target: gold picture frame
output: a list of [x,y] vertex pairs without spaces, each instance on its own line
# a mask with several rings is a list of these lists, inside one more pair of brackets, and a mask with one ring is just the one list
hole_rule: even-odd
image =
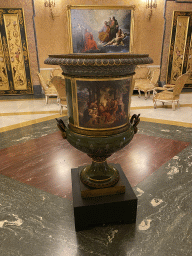
[[134,17],[134,12],[135,6],[111,6],[79,5],[75,6],[69,5],[67,6],[68,12],[68,25],[70,45],[70,53],[133,53],[133,39]]

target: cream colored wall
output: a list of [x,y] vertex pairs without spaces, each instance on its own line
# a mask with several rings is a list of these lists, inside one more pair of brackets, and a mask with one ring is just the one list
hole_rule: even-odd
[[118,0],[120,1],[114,0],[82,0],[84,1],[76,0],[55,0],[56,5],[53,9],[54,17],[54,21],[51,17],[49,8],[44,8],[44,0],[35,0],[35,5],[36,15],[35,19],[40,65],[41,68],[51,67],[44,64],[44,60],[48,57],[49,54],[62,54],[69,53],[70,51],[68,28],[67,9],[67,5],[94,5],[117,6],[117,5],[130,6],[135,5],[134,18],[134,22],[133,53],[148,53],[152,57],[154,61],[154,65],[160,65],[161,50],[164,26],[163,9],[164,11],[164,0],[157,0],[158,7],[153,10],[152,18],[149,21],[147,17],[148,13],[146,9],[144,0]]
[[192,3],[178,3],[171,1],[167,1],[166,12],[166,16],[165,14],[166,20],[166,26],[164,40],[163,52],[162,56],[162,60],[161,73],[160,80],[166,82],[167,73],[168,63],[169,52],[170,46],[170,42],[172,30],[172,26],[173,12],[176,11],[192,11]]
[[[68,28],[67,9],[67,5],[94,5],[117,6],[117,5],[130,6],[135,5],[134,18],[133,53],[147,53],[152,57],[154,61],[153,65],[160,65],[161,51],[164,26],[163,9],[164,11],[164,0],[157,0],[158,7],[153,10],[152,18],[149,21],[147,17],[148,13],[145,6],[145,0],[103,0],[82,0],[84,1],[76,0],[55,0],[57,6],[53,8],[54,17],[54,21],[51,16],[49,8],[44,6],[44,0],[34,0],[35,6],[35,22],[40,68],[51,68],[51,66],[44,64],[44,60],[48,57],[49,54],[60,54],[69,53],[70,50]],[[32,0],[19,0],[15,1],[11,0],[0,0],[0,8],[17,8],[19,7],[24,9],[26,29],[27,33],[31,72],[33,85],[39,84],[39,80],[36,74],[38,70],[33,24],[32,16],[33,16]]]

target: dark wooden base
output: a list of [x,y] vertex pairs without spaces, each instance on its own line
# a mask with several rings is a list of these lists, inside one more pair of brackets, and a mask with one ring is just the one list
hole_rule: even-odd
[[79,173],[83,166],[78,167],[71,170],[72,180],[72,184],[73,202],[75,222],[75,227],[76,231],[83,230],[93,226],[110,223],[136,223],[137,202],[137,198],[126,177],[124,173],[119,164],[111,164],[119,171],[120,177],[123,182],[125,186],[125,193],[123,194],[106,196],[96,197],[84,199],[81,196],[80,182]]

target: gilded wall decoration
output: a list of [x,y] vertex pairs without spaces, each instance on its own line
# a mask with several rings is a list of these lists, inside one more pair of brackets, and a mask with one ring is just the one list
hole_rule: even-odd
[[[191,42],[192,36],[191,38],[192,22],[192,12],[183,12],[175,11],[173,17],[173,22],[171,39],[169,57],[168,64],[167,83],[174,84],[178,77],[184,73],[190,68],[191,50]],[[185,87],[190,87],[192,82],[188,81]]]
[[26,34],[25,29],[23,12],[21,8],[13,9],[9,9],[5,8],[0,10],[0,25],[2,37],[2,52],[4,56],[4,60],[6,67],[9,84],[6,91],[1,90],[0,94],[29,94],[33,93],[29,63],[28,50],[26,38]]
[[0,36],[0,91],[9,90],[9,84],[8,80],[7,71],[5,60],[5,58],[2,46],[2,42],[1,33]]
[[[191,35],[191,39],[189,51],[187,63],[187,71],[191,69],[192,69],[192,33]],[[192,75],[191,75],[188,80],[188,83],[191,84],[192,84]]]

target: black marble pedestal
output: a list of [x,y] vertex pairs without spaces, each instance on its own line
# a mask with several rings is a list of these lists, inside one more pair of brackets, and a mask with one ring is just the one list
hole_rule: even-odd
[[125,185],[125,193],[118,195],[104,196],[96,197],[88,199],[84,199],[81,197],[79,173],[84,166],[77,167],[71,170],[72,180],[73,203],[74,211],[75,223],[75,227],[76,231],[87,229],[93,226],[110,223],[136,223],[137,203],[137,199],[132,188],[119,164],[111,164],[118,169],[121,178]]

